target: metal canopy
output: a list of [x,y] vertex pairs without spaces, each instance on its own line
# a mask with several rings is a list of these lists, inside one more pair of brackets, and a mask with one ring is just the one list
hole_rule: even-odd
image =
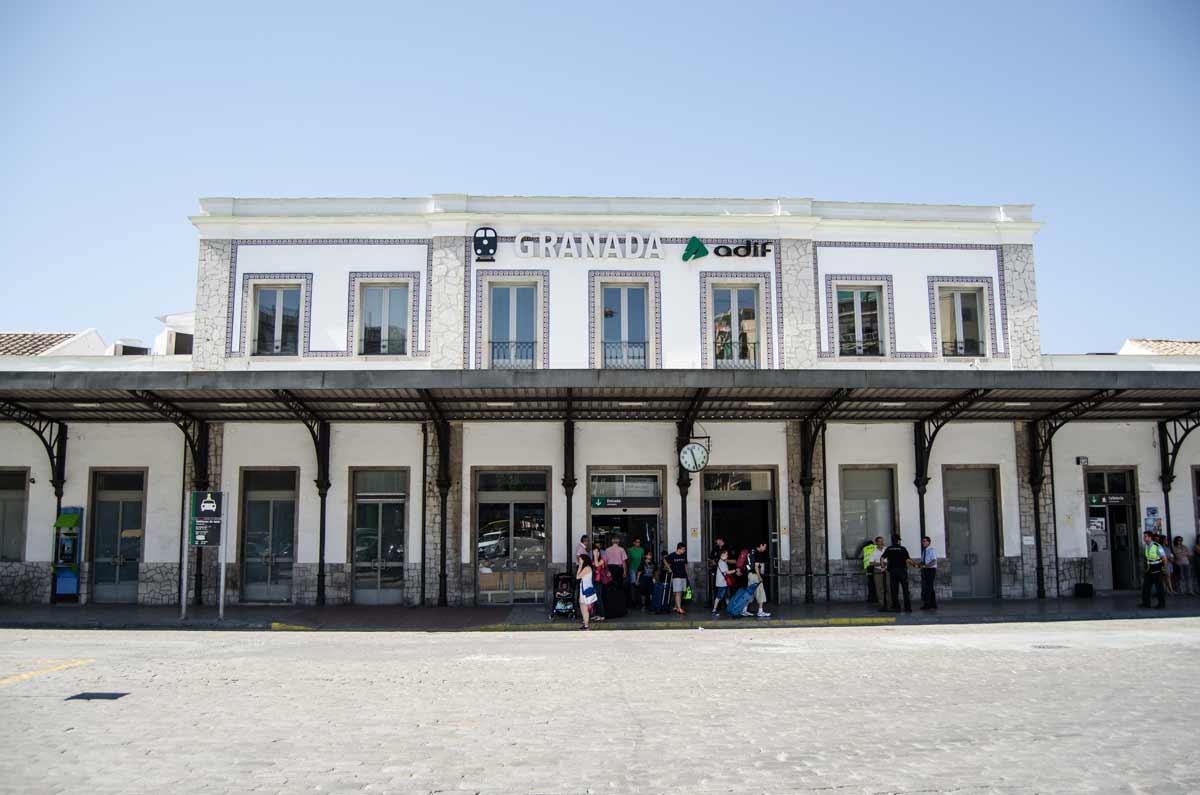
[[1122,390],[1087,413],[1087,420],[1172,420],[1200,409],[1200,371],[1081,372],[1043,371],[823,370],[782,371],[662,370],[630,371],[590,370],[490,370],[142,372],[0,372],[0,400],[24,407],[55,421],[94,422],[163,422],[164,418],[138,395],[148,390],[191,418],[210,421],[295,421],[295,412],[280,394],[290,394],[326,422],[429,420],[432,403],[446,420],[566,420],[622,420],[679,421],[694,410],[696,420],[801,420],[812,416],[843,389],[848,390],[826,416],[825,421],[921,421],[975,390],[988,390],[954,417],[955,421],[1036,421],[1103,390]]

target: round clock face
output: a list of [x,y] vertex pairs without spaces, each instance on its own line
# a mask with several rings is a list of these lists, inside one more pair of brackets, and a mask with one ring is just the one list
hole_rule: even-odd
[[690,472],[698,472],[702,470],[707,466],[709,454],[707,448],[703,445],[697,442],[691,442],[682,448],[679,455],[680,464],[686,470]]

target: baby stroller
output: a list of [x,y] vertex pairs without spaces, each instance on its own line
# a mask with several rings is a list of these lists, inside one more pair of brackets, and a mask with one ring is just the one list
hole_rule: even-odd
[[554,577],[554,601],[552,610],[549,615],[549,620],[553,621],[555,617],[565,617],[571,619],[576,618],[575,579],[571,573],[561,572]]

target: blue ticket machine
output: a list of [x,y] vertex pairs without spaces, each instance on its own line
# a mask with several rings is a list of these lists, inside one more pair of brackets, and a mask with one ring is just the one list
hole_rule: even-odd
[[80,566],[82,547],[83,509],[79,507],[64,507],[55,522],[54,548],[53,553],[52,602],[78,602],[80,595]]

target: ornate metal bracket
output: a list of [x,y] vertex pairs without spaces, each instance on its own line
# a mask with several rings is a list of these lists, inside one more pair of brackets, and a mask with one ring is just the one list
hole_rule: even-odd
[[932,448],[937,435],[944,426],[962,414],[987,395],[992,390],[986,389],[978,389],[969,391],[944,405],[930,415],[914,423],[914,437],[916,472],[914,483],[920,493],[924,494],[929,481],[928,469]]
[[1115,389],[1099,391],[1040,418],[1030,425],[1031,458],[1030,481],[1035,490],[1040,489],[1045,477],[1045,459],[1049,445],[1054,435],[1066,424],[1092,411],[1104,403],[1121,394],[1125,390]]
[[198,419],[152,392],[145,390],[129,390],[131,395],[161,416],[176,425],[184,435],[193,463],[193,488],[197,490],[208,489],[210,481],[208,447],[209,449],[209,426],[206,421]]
[[51,482],[60,510],[65,480],[66,446],[68,430],[66,423],[55,420],[18,404],[0,399],[0,418],[15,421],[31,430],[43,445],[49,460],[51,472]]
[[810,414],[801,421],[801,463],[799,480],[802,490],[810,494],[814,483],[812,464],[816,439],[824,430],[828,418],[849,399],[852,389],[842,388],[837,390]]
[[1175,469],[1179,453],[1183,443],[1190,433],[1200,426],[1200,408],[1173,419],[1158,422],[1160,462],[1160,479],[1164,493],[1169,493],[1175,477]]

